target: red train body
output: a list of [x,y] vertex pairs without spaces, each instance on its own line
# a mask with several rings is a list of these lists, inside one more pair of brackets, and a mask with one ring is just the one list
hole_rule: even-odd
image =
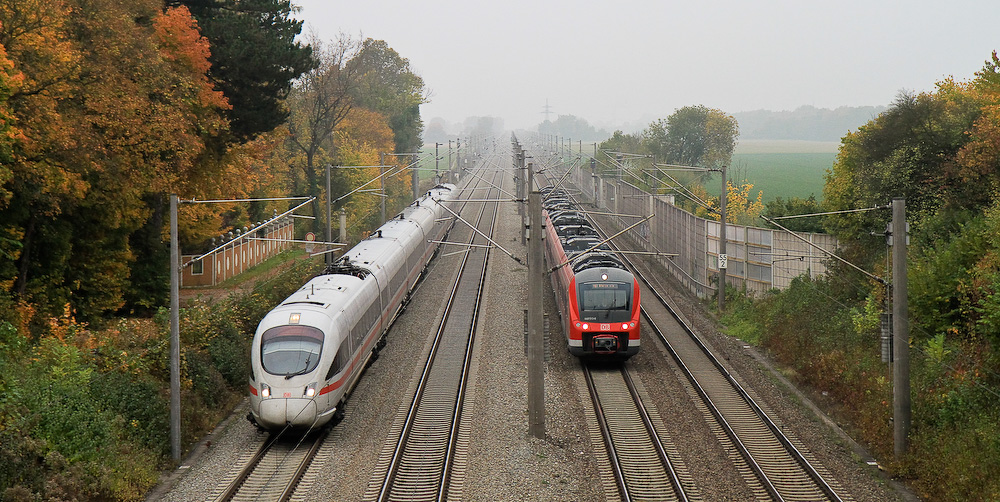
[[[600,241],[595,237],[585,238],[582,245],[572,240],[580,233],[578,221],[566,226],[559,222],[567,220],[564,210],[553,210],[554,220],[547,209],[545,215],[546,229],[546,259],[549,267],[559,267],[550,274],[569,350],[575,356],[590,359],[626,360],[640,350],[640,297],[639,286],[633,275],[604,247],[596,247]],[[551,193],[545,200],[555,198]]]

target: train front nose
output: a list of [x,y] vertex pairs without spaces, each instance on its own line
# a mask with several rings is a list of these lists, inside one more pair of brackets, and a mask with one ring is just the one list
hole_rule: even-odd
[[262,400],[260,406],[259,421],[264,428],[279,428],[287,425],[308,427],[313,425],[317,418],[317,408],[315,400],[304,398],[273,398]]
[[596,334],[592,339],[593,343],[593,349],[595,353],[602,354],[611,354],[616,352],[619,350],[618,335],[611,333]]

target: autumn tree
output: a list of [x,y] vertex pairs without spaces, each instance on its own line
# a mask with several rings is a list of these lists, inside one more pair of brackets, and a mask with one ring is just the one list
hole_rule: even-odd
[[76,44],[65,35],[69,20],[61,3],[34,0],[18,1],[7,0],[0,3],[0,42],[6,49],[15,71],[21,75],[20,85],[14,89],[6,103],[24,135],[23,140],[13,145],[9,161],[3,164],[12,174],[3,182],[4,204],[0,205],[0,220],[5,237],[16,240],[16,253],[0,262],[0,277],[11,278],[10,291],[15,297],[23,297],[28,289],[28,277],[36,244],[50,232],[47,223],[80,200],[84,193],[79,173],[65,168],[51,151],[57,146],[73,145],[73,121],[58,109],[60,100],[70,98],[72,91],[70,81],[78,78],[81,55]]
[[[966,216],[959,215],[971,208],[982,207],[984,194],[976,185],[979,181],[961,182],[961,175],[956,176],[958,155],[968,140],[968,132],[981,114],[980,104],[968,90],[968,85],[947,80],[939,83],[937,92],[916,94],[901,92],[891,107],[871,121],[843,137],[836,161],[826,177],[824,189],[825,204],[831,210],[859,209],[888,204],[894,196],[906,198],[907,213],[916,221],[939,221],[943,226],[935,232],[950,233]],[[861,263],[877,258],[885,245],[878,239],[857,239],[861,236],[883,229],[888,217],[884,212],[865,212],[831,216],[827,221],[828,227],[850,245],[844,249],[849,258]]]
[[384,41],[368,38],[363,41],[359,51],[348,63],[357,79],[357,85],[353,87],[352,96],[356,105],[378,112],[387,117],[393,132],[397,153],[416,152],[422,144],[420,136],[423,126],[418,107],[427,101],[423,79],[413,72],[408,59],[402,57]]
[[[14,63],[7,57],[5,48],[0,44],[0,208],[5,207],[10,201],[13,194],[5,188],[12,181],[13,171],[8,167],[13,159],[14,144],[20,135],[13,112],[10,108],[8,101],[11,96],[16,90],[23,76],[14,70]],[[20,235],[16,228],[12,228],[4,224],[0,224],[0,261],[7,262],[12,262],[20,256]],[[0,276],[0,292],[9,289],[13,283],[13,277],[5,276]],[[7,317],[0,315],[0,319]]]
[[[336,156],[334,132],[337,127],[348,115],[355,104],[351,95],[358,84],[355,72],[356,66],[346,64],[357,52],[357,43],[346,36],[329,46],[313,36],[310,42],[318,62],[317,66],[301,77],[293,88],[288,100],[291,112],[288,122],[289,140],[292,149],[301,156],[301,185],[296,187],[296,193],[316,195],[317,199],[313,204],[313,214],[320,215],[319,196],[322,192],[321,182],[325,165],[333,163]],[[320,220],[314,220],[314,232],[319,230]]]
[[[210,48],[207,39],[200,34],[198,24],[185,6],[169,7],[152,20],[152,42],[157,48],[165,82],[175,82],[168,92],[164,92],[164,104],[157,117],[177,127],[168,137],[177,138],[178,143],[166,146],[165,150],[171,152],[169,156],[161,155],[167,162],[159,166],[162,185],[149,185],[141,197],[149,214],[142,225],[129,236],[129,246],[146,259],[136,260],[131,269],[131,279],[126,298],[132,308],[153,309],[165,300],[169,282],[167,249],[164,245],[163,230],[166,224],[169,192],[202,198],[218,196],[238,197],[242,191],[225,190],[233,179],[246,179],[245,175],[236,176],[228,170],[232,165],[230,152],[221,158],[207,146],[229,129],[229,123],[222,114],[231,108],[227,100],[208,78]],[[227,208],[201,206],[188,212],[198,213],[200,220],[189,214],[190,220],[215,222],[212,233],[217,230],[221,212]],[[181,243],[190,246],[191,232],[184,232]]]
[[[337,128],[334,134],[338,164],[348,166],[379,166],[381,152],[392,151],[394,134],[383,114],[355,106]],[[335,198],[369,182],[385,172],[382,181],[369,184],[369,188],[385,187],[387,208],[393,208],[408,204],[412,196],[409,172],[399,170],[393,176],[387,168],[369,167],[361,169],[344,169],[333,174],[337,183],[333,186],[331,195]],[[373,193],[358,193],[337,204],[346,210],[353,229],[361,231],[373,229],[381,224],[380,217],[381,195]]]
[[[172,189],[183,176],[194,172],[207,136],[227,126],[218,114],[227,105],[204,77],[207,51],[186,8],[163,11],[160,1],[150,0],[122,4],[113,0],[50,2],[30,0],[0,3],[1,38],[25,80],[9,101],[24,137],[12,154],[13,179],[4,186],[12,195],[0,214],[8,232],[19,236],[21,252],[15,263],[2,262],[3,275],[16,277],[11,292],[57,313],[69,302],[86,320],[123,307],[134,278],[130,267],[137,261],[134,236],[156,214],[156,195]],[[150,232],[155,241],[139,250],[163,249],[159,225]]]
[[[16,126],[16,121],[8,102],[24,77],[18,72],[14,70],[14,63],[8,58],[4,46],[0,44],[0,187],[10,181],[12,173],[6,165],[12,160],[12,152],[15,140],[21,135]],[[0,204],[5,204],[10,196],[9,192],[0,192]]]
[[[726,217],[727,223],[752,226],[760,223],[759,219],[764,210],[763,193],[759,190],[754,193],[753,189],[754,185],[746,181],[735,183],[731,180],[727,180]],[[710,195],[702,185],[697,185],[691,192],[703,203],[696,206],[694,213],[701,217],[719,221],[721,213],[719,197]]]
[[957,196],[968,203],[974,203],[980,206],[987,204],[1000,193],[1000,59],[994,50],[991,59],[986,62],[983,69],[976,74],[976,78],[970,84],[969,91],[977,102],[981,103],[981,115],[976,117],[969,131],[969,141],[963,145],[957,154],[953,174],[957,185],[962,187]]

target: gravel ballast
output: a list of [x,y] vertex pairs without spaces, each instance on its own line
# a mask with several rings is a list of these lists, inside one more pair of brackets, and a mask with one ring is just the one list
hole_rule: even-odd
[[[468,454],[459,462],[468,468],[459,493],[462,500],[481,501],[512,500],[599,501],[616,499],[600,472],[602,449],[592,438],[589,421],[589,403],[577,359],[566,351],[550,288],[546,282],[548,331],[545,381],[546,439],[530,438],[527,421],[527,361],[524,350],[523,319],[528,275],[525,267],[495,250],[489,268],[486,293],[487,307],[480,318],[465,415],[468,427]],[[373,478],[375,468],[401,410],[412,398],[413,382],[421,369],[461,257],[449,246],[434,261],[410,304],[389,333],[388,344],[360,381],[346,407],[344,420],[332,430],[325,446],[329,457],[315,463],[306,477],[309,490],[296,496],[303,501],[361,501]],[[863,451],[810,406],[767,366],[767,359],[740,341],[724,336],[702,303],[676,288],[667,293],[701,338],[713,346],[745,387],[752,390],[840,484],[847,498],[861,501],[908,500],[912,496],[894,489],[878,470],[866,464]],[[753,494],[739,473],[732,454],[703,420],[673,363],[653,338],[644,334],[642,351],[628,362],[656,409],[664,435],[673,441],[689,474],[697,484],[703,500],[753,500]],[[205,500],[224,482],[241,458],[259,442],[262,436],[243,418],[247,412],[245,404],[196,447],[193,453],[149,495],[149,500],[182,501]],[[502,204],[495,239],[516,256],[526,255],[520,239],[520,221],[515,204]],[[460,240],[464,229],[456,228],[449,240]],[[672,284],[666,274],[658,274],[665,285]],[[509,163],[506,152],[499,158]]]

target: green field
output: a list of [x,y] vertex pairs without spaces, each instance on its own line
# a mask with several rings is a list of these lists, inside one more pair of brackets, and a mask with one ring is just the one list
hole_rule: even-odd
[[821,201],[825,174],[835,161],[838,143],[831,142],[779,141],[746,141],[739,144],[734,154],[729,172],[731,179],[747,179],[754,184],[754,193],[759,190],[763,192],[763,199],[765,203],[779,197],[786,199],[793,197],[808,198],[811,194]]

